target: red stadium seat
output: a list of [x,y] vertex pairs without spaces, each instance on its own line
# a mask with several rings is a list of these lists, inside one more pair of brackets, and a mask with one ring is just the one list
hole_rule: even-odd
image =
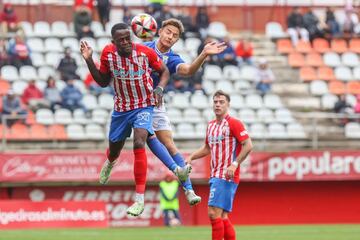
[[41,124],[34,124],[30,126],[30,133],[31,139],[36,140],[47,140],[51,139],[46,126]]
[[318,53],[314,52],[316,53],[311,53],[306,56],[306,65],[309,66],[316,67],[320,67],[324,65],[322,56]]
[[343,53],[347,51],[348,51],[348,49],[346,41],[343,39],[333,39],[331,42],[331,50],[338,53]]
[[8,91],[10,88],[10,83],[8,81],[4,80],[0,80],[0,96],[6,95]]
[[317,75],[315,69],[311,67],[302,67],[300,70],[300,78],[304,81],[310,81],[315,80],[317,79]]
[[305,61],[304,56],[300,53],[290,53],[288,57],[288,62],[291,67],[303,67],[305,65]]
[[318,70],[318,79],[329,81],[331,80],[335,80],[335,76],[332,68],[328,67],[320,67]]
[[63,125],[59,125],[55,124],[56,125],[50,125],[49,128],[49,134],[51,139],[60,140],[68,140],[68,137],[64,126]]
[[350,81],[349,83],[348,81],[346,88],[347,86],[347,92],[351,94],[358,95],[356,94],[360,94],[360,82],[356,81]]
[[290,40],[288,39],[279,39],[277,42],[277,48],[280,53],[284,54],[288,54],[294,51],[294,49]]
[[346,92],[346,88],[344,83],[340,81],[331,81],[329,84],[329,92],[333,94],[339,95],[347,93]]
[[356,53],[360,54],[360,39],[358,38],[353,38],[355,39],[351,39],[349,43],[349,50]]
[[329,43],[327,40],[320,38],[316,38],[318,39],[314,39],[313,44],[313,48],[316,52],[323,53],[331,51],[330,50]]
[[313,51],[312,47],[311,46],[310,42],[300,41],[299,41],[296,46],[296,51],[302,53],[309,53]]
[[11,126],[9,139],[12,140],[28,140],[30,139],[30,135],[29,130],[27,126],[21,123],[15,123],[15,124]]

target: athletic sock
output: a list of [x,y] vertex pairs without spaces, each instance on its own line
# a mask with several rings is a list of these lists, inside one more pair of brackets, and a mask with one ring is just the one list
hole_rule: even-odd
[[144,194],[136,193],[135,197],[135,201],[137,202],[144,203]]
[[160,159],[163,163],[169,170],[174,171],[178,165],[175,162],[164,145],[155,137],[156,138],[148,138],[147,143],[150,149],[156,157]]
[[[173,159],[178,166],[183,167],[185,166],[185,161],[183,157],[180,153],[176,153],[176,154],[172,156]],[[192,184],[190,178],[190,176],[185,182],[181,182],[182,186],[185,190],[193,190]]]
[[135,149],[133,150],[135,158],[134,163],[134,173],[136,188],[136,193],[143,194],[144,194],[145,190],[146,181],[147,167],[147,158],[145,148],[140,148],[142,149]]
[[224,240],[236,240],[236,235],[235,230],[232,224],[229,219],[225,218],[227,219],[223,219],[224,231]]
[[211,219],[212,231],[212,240],[223,240],[224,236],[224,227],[223,222],[221,218],[217,218],[215,219]]

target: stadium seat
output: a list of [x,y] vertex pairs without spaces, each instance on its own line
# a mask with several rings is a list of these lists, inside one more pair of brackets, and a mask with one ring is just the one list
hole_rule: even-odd
[[331,42],[331,50],[338,53],[343,53],[347,51],[348,51],[348,49],[346,41],[343,39],[333,39]]
[[223,70],[223,74],[225,78],[226,79],[232,81],[239,81],[240,79],[240,70],[238,66],[230,65],[226,65],[228,66],[224,66]]
[[239,93],[248,92],[252,89],[251,83],[249,81],[243,80],[239,80],[234,83],[234,91]]
[[82,102],[87,110],[91,110],[95,109],[99,107],[98,104],[98,102],[96,96],[95,96],[91,94],[85,94],[83,97]]
[[245,106],[246,106],[253,109],[259,109],[263,107],[263,101],[260,95],[256,94],[250,94],[245,97]]
[[87,115],[86,117],[85,111],[82,109],[75,109],[73,112],[73,122],[79,124],[85,125],[85,124],[89,123],[90,119],[88,119]]
[[48,84],[44,81],[40,80],[36,80],[35,83],[36,87],[37,87],[43,92],[45,89],[47,85]]
[[257,118],[260,122],[267,123],[275,122],[274,114],[273,111],[267,108],[262,108],[257,110]]
[[70,110],[69,109],[61,108],[62,109],[57,109],[54,114],[54,119],[56,124],[60,124],[65,125],[73,123],[72,114]]
[[80,80],[75,80],[74,82],[74,86],[78,88],[82,94],[86,94],[88,91],[87,87],[85,86],[84,81]]
[[86,136],[85,131],[82,125],[76,124],[69,124],[71,125],[67,125],[66,128],[67,135],[70,141],[71,140],[82,140],[86,139]]
[[33,66],[29,66],[25,65],[26,66],[21,66],[19,70],[20,75],[20,79],[27,81],[34,80],[38,79],[37,71],[36,70]]
[[195,130],[193,124],[189,123],[180,123],[177,125],[176,132],[176,136],[180,138],[194,138],[194,134]]
[[206,134],[207,126],[207,124],[203,122],[204,123],[199,123],[195,124],[195,135],[199,138],[205,138]]
[[[0,79],[0,97],[7,94],[7,93],[10,88],[11,87],[9,82],[5,80]],[[1,107],[0,110],[1,112]]]
[[68,138],[65,127],[63,125],[53,124],[48,127],[49,134],[51,137],[51,139],[58,140],[67,140]]
[[8,139],[11,140],[28,140],[31,138],[30,135],[29,128],[24,124],[20,123],[16,123],[10,127],[10,136],[8,136]]
[[64,51],[64,49],[61,42],[59,38],[48,38],[44,40],[45,50],[47,52],[59,52],[63,53]]
[[40,53],[33,52],[32,54],[31,52],[31,58],[33,66],[38,67],[40,67],[46,65],[44,57],[44,55]]
[[224,23],[220,22],[211,22],[208,27],[207,30],[208,37],[209,36],[216,38],[220,38],[221,39],[227,36],[228,34],[228,32]]
[[302,53],[306,54],[304,53],[309,53],[313,51],[312,47],[311,46],[310,42],[306,41],[301,41],[303,40],[299,41],[295,47],[296,52]]
[[267,130],[264,124],[260,123],[253,123],[255,124],[251,124],[249,131],[251,138],[258,139],[263,139],[267,138]]
[[269,38],[273,38],[271,39],[278,38],[284,38],[288,36],[283,30],[281,24],[277,22],[267,22],[265,28],[266,36]]
[[50,109],[45,109],[45,108],[43,109],[38,109],[36,112],[36,122],[40,124],[49,125],[51,125],[55,123],[53,113]]
[[106,36],[105,32],[101,23],[102,22],[96,21],[92,21],[91,24],[91,29],[93,32],[96,38],[97,38],[101,37]]
[[326,94],[321,97],[321,103],[322,109],[327,110],[333,110],[334,108],[335,103],[338,101],[338,97],[336,95],[329,93],[330,94]]
[[35,22],[33,26],[34,31],[33,32],[34,35],[40,37],[47,37],[51,36],[51,32],[49,23],[44,21],[37,21],[39,22]]
[[359,67],[355,67],[353,70],[353,75],[354,79],[359,81],[360,79],[360,67],[358,66]]
[[334,80],[335,78],[335,76],[332,68],[324,66],[325,67],[319,67],[318,69],[317,78],[323,80],[327,81]]
[[234,109],[238,110],[244,107],[244,99],[241,95],[237,94],[233,95],[231,95],[231,107]]
[[323,57],[324,64],[331,67],[336,67],[341,65],[341,63],[340,58],[338,54],[334,52],[328,52],[324,54]]
[[180,93],[176,93],[172,99],[171,104],[172,106],[180,109],[184,109],[189,107],[190,105],[189,97],[188,94]]
[[228,93],[229,94],[231,94],[234,90],[234,89],[233,85],[231,81],[223,80],[218,80],[220,81],[216,81],[216,83],[215,87],[217,90],[221,90]]
[[38,78],[41,80],[47,80],[49,76],[55,77],[56,73],[54,68],[47,66],[42,66],[38,68]]
[[46,61],[47,65],[49,65],[54,68],[58,68],[57,67],[59,64],[62,57],[62,54],[55,52],[48,52],[47,54],[46,52],[45,59],[45,63]]
[[102,50],[105,46],[111,43],[111,39],[107,37],[100,37],[102,38],[98,38],[97,41],[97,48],[98,50]]
[[352,52],[356,52],[354,53],[360,54],[360,39],[358,38],[352,38],[351,40],[350,38],[349,45],[349,50]]
[[279,109],[275,110],[275,117],[277,122],[284,123],[291,123],[295,121],[292,115],[290,110],[286,108],[281,108],[283,109]]
[[79,40],[75,39],[77,38],[70,37],[69,38],[65,38],[62,40],[62,44],[64,48],[68,47],[74,52],[79,52],[80,47],[79,44]]
[[110,119],[110,115],[108,111],[104,109],[98,108],[100,109],[94,109],[92,112],[92,119],[91,117],[92,122],[99,124],[106,124],[109,119]]
[[329,92],[336,95],[343,94],[346,92],[346,88],[344,83],[340,81],[331,81],[329,84]]
[[1,75],[2,79],[4,79],[11,82],[15,81],[20,79],[17,68],[14,66],[10,65],[6,65],[1,67]]
[[339,80],[345,81],[349,81],[353,80],[352,72],[351,72],[350,68],[342,66],[340,67],[335,68],[334,75],[335,73],[335,78]]
[[199,47],[201,44],[201,40],[198,38],[194,38],[190,37],[192,38],[187,38],[185,41],[185,46],[186,50],[190,52],[193,51],[197,51]]
[[202,119],[201,114],[199,110],[195,108],[188,108],[183,111],[183,120],[184,122],[193,123],[198,123],[203,122],[203,117]]
[[207,80],[203,80],[202,85],[202,86],[206,93],[210,95],[214,93],[215,91],[215,83],[213,81]]
[[212,109],[210,108],[208,108],[204,110],[202,114],[205,120],[208,121],[213,120],[215,116]]
[[346,99],[347,103],[348,103],[353,107],[356,105],[357,101],[357,100],[356,96],[347,93],[346,95]]
[[180,38],[173,46],[172,49],[175,53],[181,53],[186,52],[185,44],[183,39]]
[[360,138],[360,124],[355,122],[350,122],[345,125],[345,134],[346,138],[353,138],[357,139]]
[[21,26],[24,31],[25,35],[25,36],[30,37],[32,37],[34,35],[33,30],[32,23],[25,21],[21,21]]
[[[92,47],[95,52],[96,52],[100,49],[98,49],[98,45],[96,39],[89,37],[85,37],[79,40],[81,41],[78,41],[78,45],[79,47],[77,51],[75,52],[79,52],[80,47],[79,42],[82,41],[86,41],[89,45],[90,46]],[[101,47],[100,52],[102,49]],[[93,58],[96,59],[98,58]]]
[[240,71],[240,76],[241,80],[242,80],[253,81],[251,82],[255,81],[257,75],[257,71],[256,67],[252,66],[243,66]]
[[32,140],[47,140],[51,139],[50,136],[50,135],[46,126],[41,124],[34,124],[30,125],[30,136]]
[[290,137],[288,138],[298,139],[302,139],[306,138],[306,134],[304,129],[302,125],[298,123],[290,123],[286,126],[287,134]]
[[32,52],[38,52],[42,53],[45,52],[45,46],[43,40],[40,38],[29,38],[26,42],[29,47],[30,48]]
[[274,94],[266,94],[264,97],[264,106],[267,108],[271,109],[275,109],[282,108],[283,106],[282,102],[279,96]]
[[305,66],[305,59],[303,54],[296,52],[292,53],[291,52],[288,56],[288,62],[290,66],[296,68]]
[[311,94],[317,96],[321,96],[328,93],[329,92],[328,87],[326,82],[319,80],[315,80],[310,83],[310,90]]
[[204,72],[203,79],[206,80],[218,81],[222,79],[223,79],[223,75],[222,71],[220,67],[216,65],[208,65],[204,68]]
[[85,134],[87,139],[96,140],[104,140],[105,138],[105,133],[103,127],[102,127],[98,124],[87,124],[85,127]]
[[325,53],[330,51],[330,49],[329,42],[327,40],[320,38],[316,38],[318,39],[314,39],[313,44],[313,49],[316,51],[320,53]]
[[106,93],[99,95],[98,100],[100,109],[101,108],[103,108],[107,110],[112,110],[114,107],[114,99],[113,95],[109,94],[104,94]]
[[359,59],[357,55],[358,54],[356,54],[352,52],[345,52],[347,53],[343,53],[341,57],[342,61],[343,64],[349,67],[355,67],[359,66]]
[[24,81],[19,80],[12,83],[12,89],[16,95],[17,95],[21,96],[23,93],[25,89],[28,85],[28,83]]
[[52,36],[57,36],[55,37],[62,38],[67,37],[74,36],[74,33],[69,31],[69,29],[66,22],[60,21],[56,21],[51,24],[51,30]]
[[322,57],[319,53],[309,53],[306,57],[306,64],[307,66],[316,67],[320,67],[324,65]]
[[61,91],[66,87],[66,83],[62,80],[55,80],[55,85],[58,90]]
[[206,96],[200,93],[195,93],[190,96],[190,98],[191,106],[200,109],[205,109],[209,107],[208,105],[207,98]]
[[284,54],[288,54],[294,51],[294,48],[293,47],[290,39],[279,39],[279,41],[278,39],[276,43],[277,45],[277,49],[279,53]]
[[269,138],[276,139],[285,139],[289,137],[286,130],[284,125],[279,123],[270,123],[268,127],[268,134]]
[[253,109],[249,109],[247,108],[245,109],[241,109],[239,112],[239,117],[244,123],[249,124],[254,123],[258,121],[254,110]]
[[302,67],[300,70],[300,78],[304,81],[311,81],[317,79],[317,75],[315,69],[312,67]]
[[356,94],[360,94],[360,82],[358,81],[350,81],[349,83],[348,81],[346,88],[347,88],[347,92],[351,94],[358,95]]
[[167,110],[167,114],[170,120],[170,122],[175,123],[183,122],[183,119],[181,110],[180,110],[176,108],[170,108],[168,109]]

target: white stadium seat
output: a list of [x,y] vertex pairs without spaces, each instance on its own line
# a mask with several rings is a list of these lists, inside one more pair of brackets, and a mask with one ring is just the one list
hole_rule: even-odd
[[34,80],[38,79],[37,71],[36,70],[33,66],[29,66],[25,65],[25,66],[20,67],[19,74],[20,72],[20,78],[27,81]]
[[100,124],[106,124],[110,117],[109,112],[107,110],[103,109],[94,109],[92,112],[92,122]]
[[179,123],[176,129],[176,137],[183,138],[194,138],[194,134],[195,130],[193,124],[189,123]]
[[44,21],[37,21],[39,22],[35,22],[33,27],[34,29],[33,33],[34,33],[35,36],[42,37],[47,37],[51,36],[51,32],[49,23]]
[[360,124],[355,122],[350,122],[345,125],[345,136],[348,138],[353,138],[360,139]]
[[264,124],[260,123],[255,123],[250,125],[249,133],[252,138],[259,139],[263,139],[267,137],[267,130]]
[[321,103],[322,109],[327,110],[333,110],[336,102],[338,101],[338,97],[336,95],[330,94],[326,94],[321,97]]
[[283,109],[279,109],[275,110],[275,113],[276,121],[282,123],[291,123],[295,121],[289,109],[285,108],[281,108]]
[[51,31],[53,36],[60,37],[62,37],[60,38],[72,36],[75,34],[71,32],[70,31],[66,22],[60,21],[56,21],[51,24]]
[[203,122],[203,117],[202,119],[201,114],[199,110],[195,108],[188,108],[184,110],[183,115],[184,119],[182,120],[185,122],[194,123],[198,123]]
[[73,123],[72,114],[70,110],[69,109],[61,108],[62,109],[57,109],[54,114],[55,123],[60,124],[66,125],[69,124]]
[[222,71],[220,67],[216,65],[208,65],[204,68],[204,72],[203,79],[206,80],[219,81],[224,78],[223,77]]
[[191,106],[200,109],[205,109],[209,107],[208,104],[207,100],[207,96],[206,96],[201,93],[193,93],[190,98]]
[[45,50],[47,52],[61,52],[61,54],[64,50],[64,49],[61,42],[59,38],[48,38],[44,40]]
[[255,113],[253,109],[241,109],[239,112],[239,116],[240,120],[244,122],[245,123],[249,124],[257,122],[256,114]]
[[32,52],[31,55],[32,64],[36,67],[40,67],[46,65],[44,55],[42,53]]
[[189,97],[188,94],[180,93],[176,93],[172,99],[171,104],[174,108],[175,107],[182,109],[188,108],[190,105]]
[[226,65],[228,66],[224,66],[223,70],[223,74],[224,76],[227,80],[236,81],[240,81],[240,71],[239,67],[232,65]]
[[331,67],[336,67],[341,65],[341,63],[340,58],[338,54],[334,52],[328,52],[324,54],[323,57],[324,64]]
[[266,94],[264,97],[264,103],[265,107],[272,109],[276,109],[284,107],[283,106],[282,102],[279,96],[275,94]]
[[240,78],[246,80],[251,81],[255,81],[257,72],[257,69],[255,67],[251,66],[243,66],[240,71]]
[[91,110],[96,109],[100,106],[98,106],[98,101],[96,97],[97,96],[95,96],[91,94],[85,94],[82,99],[82,102],[87,110]]
[[316,81],[311,81],[310,86],[310,90],[311,94],[317,96],[321,96],[327,94],[329,92],[327,83],[324,81],[318,80],[314,80]]
[[287,37],[287,35],[283,30],[281,24],[277,22],[268,22],[265,27],[266,36],[269,38],[282,38]]
[[41,66],[38,70],[38,75],[39,79],[44,80],[48,80],[46,79],[50,76],[55,77],[56,73],[54,69],[54,68],[47,66]]
[[342,58],[342,63],[347,66],[350,67],[355,67],[359,66],[359,59],[357,55],[358,54],[356,54],[352,52],[347,52],[343,54],[342,53],[341,60]]
[[259,109],[263,107],[263,101],[260,95],[256,94],[250,94],[245,97],[245,105],[250,108],[255,109]]
[[34,52],[45,52],[45,46],[43,40],[40,38],[29,38],[26,42],[33,53]]
[[257,118],[260,122],[267,123],[275,122],[275,119],[273,111],[267,108],[262,108],[257,110]]
[[86,124],[90,122],[90,120],[86,115],[84,110],[82,109],[75,109],[73,113],[73,122],[79,124]]
[[67,135],[70,140],[82,140],[86,139],[86,136],[85,131],[82,125],[76,124],[69,124],[71,125],[67,125],[66,129]]
[[285,139],[289,137],[286,130],[284,125],[279,123],[270,123],[268,127],[268,134],[269,138],[278,139]]
[[28,85],[28,83],[24,81],[20,80],[19,80],[12,82],[12,88],[15,94],[21,96],[23,93],[25,89]]
[[233,95],[229,96],[231,97],[231,107],[237,110],[243,108],[245,106],[244,103],[244,99],[241,95],[237,94],[238,95]]
[[103,127],[102,127],[98,124],[87,124],[85,127],[85,134],[87,139],[96,140],[104,140],[105,138],[105,133]]
[[10,82],[12,82],[20,79],[18,71],[16,67],[11,65],[6,65],[1,67],[1,77],[6,80]]
[[50,109],[38,109],[35,114],[36,120],[37,123],[47,125],[51,125],[55,123],[53,113]]
[[353,78],[352,73],[349,67],[339,66],[341,67],[336,67],[334,72],[335,76],[335,78],[343,81],[349,81],[353,80]]
[[112,110],[114,107],[114,99],[113,95],[109,94],[101,94],[100,96],[99,94],[98,100],[100,109],[101,108],[103,108],[107,110]]
[[301,139],[306,138],[306,134],[302,125],[298,123],[291,123],[287,125],[286,130],[287,128],[287,133],[290,138],[299,139]]

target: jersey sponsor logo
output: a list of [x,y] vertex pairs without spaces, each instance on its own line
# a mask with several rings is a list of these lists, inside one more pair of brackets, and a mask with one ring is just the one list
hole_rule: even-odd
[[[150,113],[148,112],[142,112],[137,114],[137,119],[138,121],[142,121],[149,122],[150,120]],[[138,123],[141,125],[146,124],[143,122]]]
[[240,132],[240,136],[244,136],[248,135],[248,134],[247,130],[243,130],[245,131]]
[[222,135],[218,135],[220,136],[208,136],[208,142],[212,144],[220,143],[224,138],[224,136]]
[[128,78],[128,77],[133,78],[139,78],[143,75],[145,74],[145,70],[141,69],[138,69],[138,71],[121,69],[117,70],[115,69],[113,72],[113,73],[115,77]]

